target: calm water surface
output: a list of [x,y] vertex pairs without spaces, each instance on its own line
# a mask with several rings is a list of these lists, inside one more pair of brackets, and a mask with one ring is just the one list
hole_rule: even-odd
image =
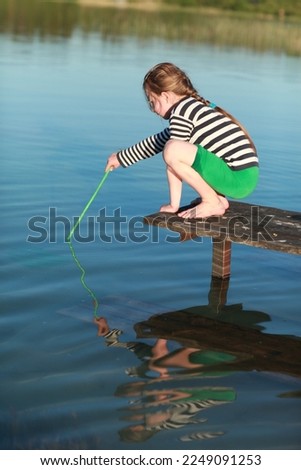
[[[94,324],[92,299],[80,283],[80,274],[64,238],[69,229],[68,221],[79,215],[100,181],[108,154],[163,128],[164,122],[148,111],[141,89],[143,74],[155,63],[165,60],[174,61],[186,70],[202,94],[232,112],[247,126],[257,145],[261,160],[261,180],[248,202],[300,211],[300,155],[301,59],[280,55],[156,40],[139,41],[128,36],[113,42],[95,34],[78,30],[68,38],[2,34],[0,38],[1,96],[1,297],[0,338],[1,343],[0,446],[4,449],[301,449],[301,368],[300,355],[292,359],[295,373],[285,372],[273,358],[255,357],[246,366],[240,353],[232,354],[230,336],[228,349],[217,351],[206,342],[202,327],[196,333],[190,318],[225,319],[237,337],[237,325],[250,329],[250,337],[260,329],[266,336],[279,335],[279,347],[286,351],[288,336],[300,350],[301,325],[300,308],[300,287],[301,261],[299,257],[239,246],[233,246],[232,276],[223,302],[219,297],[221,286],[211,286],[211,245],[209,240],[180,243],[168,242],[165,231],[158,234],[141,224],[141,216],[157,211],[168,198],[163,164],[160,155],[126,170],[122,169],[110,174],[97,198],[81,224],[80,232],[86,243],[73,242],[76,254],[86,271],[86,281],[99,300],[100,325]],[[167,328],[175,314],[194,334],[193,339]],[[196,196],[185,187],[183,204]],[[192,315],[184,309],[199,307]]]

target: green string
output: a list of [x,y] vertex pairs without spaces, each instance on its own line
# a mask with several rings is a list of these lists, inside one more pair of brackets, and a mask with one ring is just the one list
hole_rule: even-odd
[[71,239],[76,229],[80,223],[85,214],[95,198],[97,194],[103,185],[111,169],[110,169],[105,172],[103,177],[95,191],[86,205],[77,221],[68,235],[67,240],[72,256],[76,264],[81,272],[81,276],[80,280],[84,288],[89,294],[93,300],[94,310],[93,314],[97,319],[97,312],[99,307],[99,303],[94,293],[88,286],[85,281],[85,277],[86,273],[85,270],[78,259],[75,253],[74,247],[73,247]]
[[93,300],[94,311],[93,312],[94,317],[97,318],[97,312],[99,307],[99,303],[94,293],[87,285],[85,281],[85,277],[86,273],[85,270],[78,259],[75,253],[71,240],[68,243],[72,256],[74,260],[81,272],[81,276],[80,278],[82,285],[84,288],[89,294]]
[[110,169],[106,171],[103,177],[98,186],[83,210],[79,218],[74,226],[71,231],[67,239],[68,243],[70,241],[74,232],[80,223],[86,212],[95,198],[97,194],[103,185],[111,169]]

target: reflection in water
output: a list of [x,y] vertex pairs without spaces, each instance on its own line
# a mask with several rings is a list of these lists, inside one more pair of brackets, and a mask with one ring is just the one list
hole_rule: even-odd
[[167,340],[162,338],[158,338],[153,345],[141,342],[125,342],[119,341],[119,337],[123,332],[118,329],[110,329],[105,318],[102,317],[94,320],[97,325],[99,336],[104,336],[107,346],[111,346],[125,348],[135,354],[142,364],[138,367],[128,368],[126,372],[128,376],[152,379],[154,377],[161,380],[179,376],[188,370],[191,376],[195,371],[198,375],[204,367],[209,367],[218,365],[227,362],[231,362],[235,360],[237,356],[224,352],[206,350],[194,347],[181,347],[174,350],[169,350]]
[[[228,282],[213,278],[209,295],[209,305],[193,307],[152,317],[145,321],[135,325],[138,337],[152,337],[157,336],[184,342],[190,345],[199,345],[204,349],[212,349],[227,352],[239,357],[239,370],[257,370],[289,374],[300,378],[301,372],[300,364],[301,350],[301,341],[299,337],[270,334],[265,334],[261,331],[262,327],[258,323],[269,321],[269,316],[263,312],[244,310],[242,304],[226,305]],[[229,370],[235,369],[236,364],[223,365]]]
[[259,51],[270,50],[297,56],[301,55],[300,32],[300,27],[298,23],[275,20],[267,20],[252,18],[240,18],[223,15],[210,15],[202,13],[202,20],[200,24],[200,15],[184,11],[141,11],[124,9],[84,7],[68,2],[54,2],[35,0],[23,0],[19,3],[12,0],[5,0],[0,3],[0,10],[1,26],[0,31],[10,33],[16,36],[38,37],[42,38],[49,37],[69,38],[77,29],[85,34],[94,32],[109,40],[120,39],[124,36],[134,36],[142,39],[156,37],[168,40],[172,40],[194,43],[204,43],[219,46],[234,46],[245,47]]
[[[195,379],[199,376],[202,368],[212,364],[216,365],[235,360],[235,356],[225,353],[186,347],[180,347],[173,351],[169,351],[167,339],[157,339],[153,345],[141,342],[121,342],[119,338],[123,331],[116,329],[110,329],[104,317],[95,320],[99,335],[104,336],[107,346],[122,347],[127,349],[134,353],[142,363],[142,367],[136,367],[126,370],[127,374],[132,378],[137,377],[151,380],[137,380],[120,385],[116,391],[116,396],[129,398],[129,405],[124,411],[130,412],[122,420],[136,423],[121,430],[119,434],[122,441],[131,442],[139,442],[144,441],[160,431],[167,430],[177,430],[191,424],[204,424],[208,418],[198,418],[199,413],[213,407],[230,403],[235,399],[235,391],[231,388],[215,386],[194,386]],[[209,432],[205,430],[181,436],[180,440],[185,441],[214,438],[223,435],[223,431]],[[222,376],[223,372],[214,375],[204,372],[201,376],[214,378]],[[184,375],[185,383],[181,383],[179,375],[184,371],[188,372]],[[172,386],[166,387],[166,381],[171,381]],[[148,370],[155,378],[147,375]],[[193,386],[189,386],[191,378],[193,382]]]
[[[126,441],[144,441],[160,431],[181,429],[189,425],[202,425],[196,432],[189,433],[181,436],[180,440],[185,442],[198,439],[208,439],[217,437],[223,435],[223,431],[202,431],[203,424],[207,422],[207,418],[198,417],[200,413],[213,407],[231,403],[235,398],[235,393],[233,389],[222,387],[179,387],[148,390],[145,382],[134,382],[120,387],[117,391],[115,395],[130,398],[130,404],[126,409],[131,413],[122,419],[135,423],[121,430],[120,435],[121,440]],[[149,408],[154,408],[154,410],[149,410]]]
[[[218,406],[233,403],[236,398],[236,391],[231,387],[226,387],[220,382],[234,371],[245,370],[268,370],[284,372],[297,376],[301,375],[300,365],[301,341],[297,338],[275,335],[265,335],[261,332],[263,328],[259,323],[271,320],[266,313],[254,311],[244,311],[242,304],[226,305],[229,280],[212,279],[208,305],[189,308],[181,311],[151,316],[147,321],[140,322],[134,325],[138,337],[154,338],[153,345],[140,341],[121,341],[123,331],[117,328],[111,329],[106,319],[102,317],[95,320],[99,336],[104,337],[107,347],[125,348],[135,354],[141,364],[125,370],[131,381],[118,385],[115,396],[128,398],[128,406],[120,410],[127,413],[121,420],[132,423],[119,431],[120,439],[125,442],[144,442],[162,430],[181,430],[187,426],[194,425],[192,432],[187,431],[178,438],[183,442],[216,438],[224,434],[224,430],[213,431],[205,428],[208,418],[207,411]],[[291,395],[282,395],[286,398]]]

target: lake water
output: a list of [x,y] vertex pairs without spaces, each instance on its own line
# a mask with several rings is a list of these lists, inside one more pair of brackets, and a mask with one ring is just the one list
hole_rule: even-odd
[[[228,350],[221,351],[202,345],[203,329],[195,331],[188,311],[181,314],[186,329],[194,330],[194,341],[168,327],[176,312],[199,306],[196,314],[211,320],[224,320],[237,332],[237,326],[279,337],[279,345],[285,349],[288,336],[300,350],[301,332],[300,289],[301,257],[237,245],[233,246],[232,273],[224,302],[218,297],[222,285],[211,289],[211,240],[176,243],[174,235],[144,227],[141,222],[143,216],[157,211],[168,198],[164,167],[161,156],[110,174],[80,225],[81,243],[73,241],[74,250],[86,273],[85,281],[99,301],[98,315],[103,317],[99,325],[94,324],[92,299],[81,283],[79,270],[64,239],[75,216],[79,215],[101,180],[108,154],[162,129],[165,123],[148,110],[141,89],[143,75],[155,63],[166,60],[175,62],[187,71],[195,85],[204,96],[226,108],[244,123],[255,140],[260,155],[261,173],[259,185],[247,202],[300,211],[300,162],[301,58],[237,48],[227,48],[150,38],[142,40],[130,35],[112,39],[83,28],[74,28],[67,36],[36,31],[26,34],[3,30],[0,37],[1,97],[1,296],[0,337],[1,344],[0,449],[301,449],[301,360],[299,355],[293,361],[300,373],[289,373],[278,367],[277,357],[247,366],[239,353],[235,356]],[[185,187],[182,203],[190,202],[196,195]],[[164,336],[159,334],[165,323]]]

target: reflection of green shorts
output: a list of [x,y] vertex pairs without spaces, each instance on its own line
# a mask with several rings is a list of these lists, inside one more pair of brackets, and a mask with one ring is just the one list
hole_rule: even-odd
[[189,360],[192,364],[213,365],[233,361],[237,358],[233,355],[228,353],[215,351],[205,350],[200,350],[189,355]]
[[236,393],[232,388],[220,387],[205,387],[199,388],[194,389],[194,388],[187,389],[183,388],[177,390],[190,395],[186,398],[179,399],[175,401],[176,403],[185,402],[189,402],[204,401],[211,400],[217,402],[216,405],[219,402],[234,401],[236,397]]
[[241,170],[232,170],[223,160],[199,145],[197,145],[198,148],[195,159],[193,163],[192,168],[199,173],[202,177],[216,192],[232,198],[244,198],[253,192],[257,184],[259,171],[257,166]]

